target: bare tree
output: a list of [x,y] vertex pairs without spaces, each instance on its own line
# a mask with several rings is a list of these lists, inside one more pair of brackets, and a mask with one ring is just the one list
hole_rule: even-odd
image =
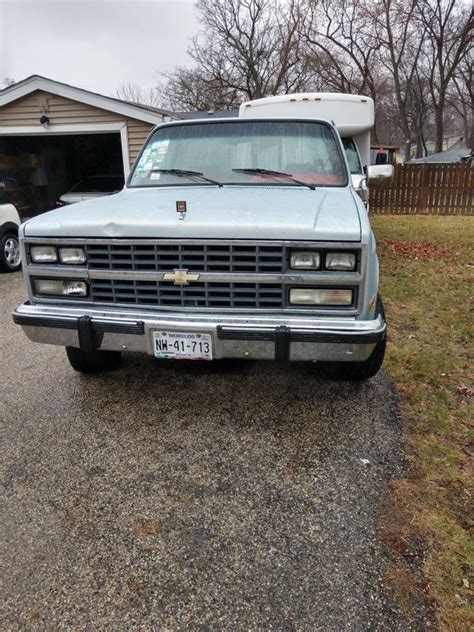
[[417,140],[416,127],[416,122],[422,119],[424,111],[423,107],[424,102],[419,92],[422,84],[418,81],[417,72],[420,57],[425,39],[424,32],[416,22],[415,17],[419,0],[382,0],[374,13],[374,26],[380,45],[381,52],[379,62],[386,70],[389,76],[393,94],[396,99],[400,128],[404,138],[405,154],[408,160],[411,156],[412,144]]
[[428,82],[426,80],[417,68],[413,77],[412,83],[408,88],[408,117],[411,123],[413,130],[412,138],[416,144],[415,158],[423,157],[428,154],[426,142],[428,133],[432,133],[434,128],[431,123],[432,115],[432,108],[430,99]]
[[[459,0],[300,0],[197,0],[202,30],[192,41],[189,52],[195,66],[191,68],[179,67],[164,77],[156,93],[166,95],[168,108],[182,110],[234,109],[244,100],[275,94],[309,90],[350,92],[370,95],[376,103],[376,141],[404,142],[407,159],[415,145],[417,157],[427,152],[427,140],[436,137],[437,150],[442,150],[444,130],[462,130],[467,138],[472,139],[472,16],[466,4]],[[130,94],[128,99],[144,102],[143,95]]]
[[473,110],[474,100],[474,81],[473,64],[470,55],[467,55],[460,64],[453,78],[452,86],[447,98],[449,105],[457,114],[462,119],[463,133],[464,138],[468,147],[474,148],[474,114]]
[[466,5],[457,0],[352,0],[309,0],[309,5],[314,15],[308,40],[309,48],[315,52],[314,67],[326,89],[369,94],[376,103],[376,136],[389,140],[394,136],[403,137],[406,156],[410,158],[412,145],[416,142],[416,155],[426,153],[426,135],[434,130],[438,149],[442,146],[447,101],[464,122],[465,132],[469,129],[472,137],[472,83],[468,85],[472,59],[465,68],[462,61],[469,55],[472,33],[471,15]]
[[[371,0],[309,0],[314,17],[311,21],[312,29],[308,36],[308,42],[315,55],[315,66],[327,89],[369,95],[375,101],[376,110],[375,140],[393,141],[402,135],[407,140],[406,149],[409,155],[412,139],[412,126],[408,110],[410,101],[414,93],[414,87],[410,82],[416,68],[416,52],[414,48],[413,25],[409,18],[416,0],[405,0],[397,3],[386,0],[376,3]],[[396,106],[392,103],[395,92]]]
[[373,29],[373,21],[370,8],[371,3],[366,0],[310,0],[309,6],[312,16],[307,41],[314,54],[315,64],[323,81],[328,88],[344,92],[358,92],[376,98],[378,90],[377,66],[375,62],[380,44]]
[[[188,52],[197,66],[190,70],[179,68],[166,77],[166,85],[171,101],[177,102],[188,109],[192,109],[203,101],[206,107],[231,107],[242,101],[285,92],[295,92],[308,86],[310,76],[302,48],[304,31],[307,27],[308,15],[301,0],[197,0],[202,31],[192,42]],[[203,95],[198,94],[202,89]]]
[[132,83],[124,83],[116,90],[115,95],[118,98],[122,100],[147,106],[160,108],[161,102],[158,89],[154,87],[146,89]]
[[200,111],[219,110],[238,108],[242,100],[238,90],[222,86],[219,80],[206,75],[198,68],[190,69],[178,67],[172,73],[163,75],[164,80],[160,81],[158,87],[159,92],[164,95],[164,104],[170,111],[187,111],[196,110]]
[[427,35],[421,59],[424,65],[425,74],[429,82],[429,88],[433,106],[436,131],[436,151],[443,151],[444,124],[445,110],[451,84],[455,80],[462,63],[466,60],[468,64],[472,65],[473,35],[473,19],[472,12],[466,5],[456,0],[417,0],[417,22],[425,31]]

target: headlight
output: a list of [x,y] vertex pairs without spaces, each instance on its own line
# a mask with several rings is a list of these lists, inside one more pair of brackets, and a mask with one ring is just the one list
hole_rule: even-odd
[[49,295],[72,296],[87,296],[87,285],[84,281],[70,280],[40,279],[35,279],[34,283],[37,294]]
[[291,253],[290,260],[290,267],[293,269],[300,269],[315,270],[320,268],[320,264],[321,258],[319,252],[305,252],[303,251],[297,252],[298,251]]
[[356,266],[356,257],[354,253],[338,252],[331,252],[326,254],[325,259],[325,268],[328,270],[349,271],[353,271]]
[[57,262],[58,256],[56,247],[52,246],[32,246],[30,252],[31,254],[31,258],[34,263],[52,263]]
[[353,291],[345,289],[323,289],[299,288],[290,290],[290,303],[298,305],[314,305],[337,306],[348,306],[352,305],[353,299]]
[[59,258],[61,263],[66,264],[80,264],[85,263],[86,257],[84,249],[79,247],[60,247],[59,250]]

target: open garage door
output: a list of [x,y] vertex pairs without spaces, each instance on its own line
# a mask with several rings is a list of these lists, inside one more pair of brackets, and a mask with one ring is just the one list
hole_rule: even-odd
[[0,137],[0,188],[6,190],[10,198],[18,209],[21,217],[30,217],[55,207],[58,203],[60,197],[78,185],[83,181],[92,177],[100,176],[94,182],[105,183],[113,177],[114,182],[123,185],[124,172],[121,139],[119,132],[107,133],[32,135],[6,136]]

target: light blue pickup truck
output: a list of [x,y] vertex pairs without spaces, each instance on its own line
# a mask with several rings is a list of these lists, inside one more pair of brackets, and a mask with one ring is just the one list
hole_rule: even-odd
[[238,118],[181,121],[162,124],[151,133],[135,164],[124,189],[117,194],[60,208],[27,221],[20,229],[23,268],[29,299],[15,310],[13,317],[32,341],[65,346],[72,368],[83,373],[119,367],[122,351],[146,352],[161,360],[211,360],[242,358],[265,360],[317,362],[334,379],[362,380],[374,376],[383,363],[386,327],[381,299],[378,294],[379,266],[367,208],[367,183],[383,184],[391,179],[392,166],[369,167],[370,129],[373,125],[373,104],[370,99],[352,95],[306,94],[273,97],[243,104]]

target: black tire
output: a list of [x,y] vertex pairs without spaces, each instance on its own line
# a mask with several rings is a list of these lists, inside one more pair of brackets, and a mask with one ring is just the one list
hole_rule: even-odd
[[[331,362],[321,363],[320,366],[324,374],[329,378],[335,381],[363,381],[369,379],[377,374],[381,367],[384,359],[386,344],[386,334],[383,340],[379,341],[370,356],[366,361],[358,362]],[[382,300],[380,296],[377,297],[377,315],[382,315],[385,321],[385,313]]]
[[19,240],[18,235],[12,232],[7,232],[0,238],[0,270],[4,272],[16,272],[20,270],[21,266]]
[[75,371],[87,374],[113,370],[119,368],[122,363],[122,354],[118,351],[100,351],[86,352],[74,347],[66,347],[67,356],[71,366]]

